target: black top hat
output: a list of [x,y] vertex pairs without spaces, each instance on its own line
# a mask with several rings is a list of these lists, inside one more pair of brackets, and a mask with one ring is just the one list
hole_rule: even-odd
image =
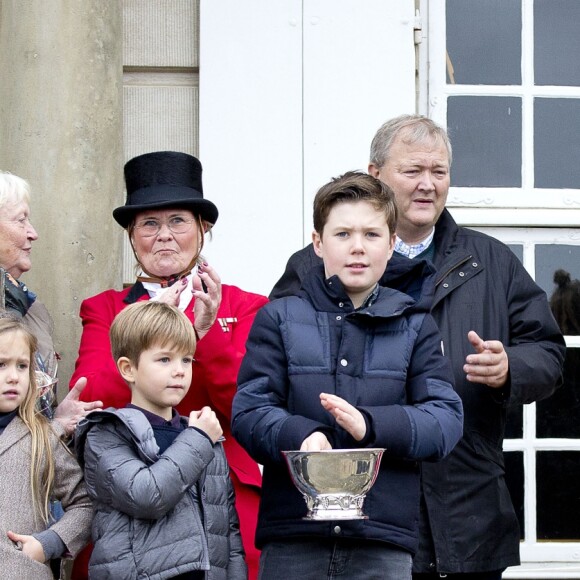
[[188,209],[212,225],[216,223],[218,216],[218,209],[213,203],[203,197],[202,178],[202,165],[198,159],[186,153],[167,151],[144,154],[136,157],[126,163],[124,169],[127,194],[126,204],[113,210],[113,217],[122,227],[127,228],[136,213],[148,209],[166,208],[175,207]]

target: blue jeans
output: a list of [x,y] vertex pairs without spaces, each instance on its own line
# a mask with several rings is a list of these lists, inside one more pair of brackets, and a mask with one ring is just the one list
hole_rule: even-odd
[[411,580],[412,559],[410,553],[392,546],[380,542],[360,540],[332,540],[314,538],[307,540],[291,540],[267,543],[261,550],[259,580],[278,580],[285,578],[304,580],[329,580],[333,579],[356,580]]

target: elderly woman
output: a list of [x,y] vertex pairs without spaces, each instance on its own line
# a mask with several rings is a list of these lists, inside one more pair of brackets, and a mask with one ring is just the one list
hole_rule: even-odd
[[0,267],[2,268],[0,282],[3,288],[0,298],[2,308],[23,319],[29,329],[34,332],[39,342],[39,353],[37,358],[42,370],[54,377],[57,364],[53,342],[53,322],[46,308],[27,287],[19,280],[22,274],[30,270],[31,266],[30,258],[32,243],[39,237],[30,221],[29,196],[29,187],[26,181],[9,173],[1,172],[0,177]]
[[[36,296],[20,279],[21,275],[30,270],[32,264],[30,257],[32,244],[39,236],[30,221],[30,195],[28,183],[23,179],[10,173],[0,171],[0,310],[22,318],[25,324],[38,340],[38,350],[36,358],[38,369],[55,380],[57,369],[57,359],[53,342],[53,321],[46,307],[38,300]],[[91,410],[101,407],[101,402],[84,403],[79,401],[79,395],[85,384],[85,380],[81,378],[56,410],[55,418],[68,434],[72,433],[79,418]]]
[[253,545],[259,499],[261,475],[258,467],[230,434],[231,404],[236,390],[238,369],[244,353],[247,336],[257,310],[268,301],[265,297],[243,291],[234,286],[222,285],[218,274],[201,256],[205,234],[212,228],[218,217],[218,210],[212,202],[203,197],[201,163],[193,156],[175,152],[156,152],[139,156],[129,161],[125,167],[127,194],[126,204],[113,210],[113,218],[126,230],[141,272],[133,286],[121,291],[109,290],[83,301],[80,312],[84,326],[73,381],[84,376],[89,381],[82,397],[101,399],[107,406],[124,407],[130,400],[130,391],[118,372],[110,350],[109,329],[115,315],[128,305],[140,300],[161,300],[179,307],[191,320],[198,339],[194,365],[192,387],[177,409],[183,416],[208,404],[217,413],[225,436],[224,445],[234,485],[243,541],[251,578],[257,574],[258,554]]

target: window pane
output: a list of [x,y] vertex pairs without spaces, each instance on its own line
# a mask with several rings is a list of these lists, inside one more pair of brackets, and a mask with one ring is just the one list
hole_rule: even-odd
[[578,515],[580,511],[580,497],[577,484],[580,479],[580,452],[569,451],[537,452],[537,535],[539,540],[580,540],[580,527],[578,523]]
[[580,438],[580,348],[567,348],[564,369],[564,385],[553,395],[547,399],[536,403],[536,429],[537,437],[564,438]]
[[534,147],[535,169],[535,188],[580,188],[580,99],[550,98],[536,98],[534,102]]
[[447,52],[452,70],[447,69],[447,83],[452,84],[495,84],[500,85],[521,84],[521,0],[447,0],[446,18]]
[[505,474],[506,482],[519,523],[520,527],[520,537],[524,540],[524,479],[523,452],[504,452],[505,468]]
[[523,245],[519,244],[507,244],[510,249],[516,256],[519,260],[519,261],[523,263]]
[[[550,300],[553,313],[563,332],[568,335],[580,335],[580,246],[557,244],[550,245],[544,244],[535,246],[536,274],[536,281],[541,288],[545,290]],[[555,277],[558,281],[558,286],[555,282]]]
[[578,25],[580,21],[580,2],[576,0],[536,0],[534,4],[534,51],[535,85],[580,86],[580,81],[580,34],[578,30]]
[[522,133],[521,99],[509,97],[486,97],[457,96],[448,98],[448,128],[453,147],[453,164],[451,174],[451,182],[454,187],[521,187]]

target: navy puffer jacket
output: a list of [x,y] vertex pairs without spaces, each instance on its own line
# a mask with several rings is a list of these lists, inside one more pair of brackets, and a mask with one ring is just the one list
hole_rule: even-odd
[[[462,408],[460,400],[453,390],[450,366],[441,352],[439,332],[428,311],[430,304],[428,299],[415,300],[408,295],[388,288],[381,288],[375,303],[356,312],[336,276],[325,280],[323,267],[309,271],[300,295],[273,301],[259,311],[249,336],[247,351],[240,370],[238,391],[233,401],[232,428],[234,435],[253,457],[265,466],[257,536],[258,547],[270,541],[302,536],[357,538],[389,542],[414,553],[417,543],[417,522],[419,506],[419,460],[439,460],[450,452],[462,434]],[[299,449],[303,440],[315,431],[324,432],[334,448],[386,447],[377,481],[365,500],[364,510],[369,520],[341,521],[339,527],[332,522],[303,521],[307,504],[291,482],[281,451]],[[356,442],[321,406],[318,395],[322,392],[336,394],[357,407],[364,415],[369,428],[363,442]],[[411,269],[418,265],[407,261]]]

